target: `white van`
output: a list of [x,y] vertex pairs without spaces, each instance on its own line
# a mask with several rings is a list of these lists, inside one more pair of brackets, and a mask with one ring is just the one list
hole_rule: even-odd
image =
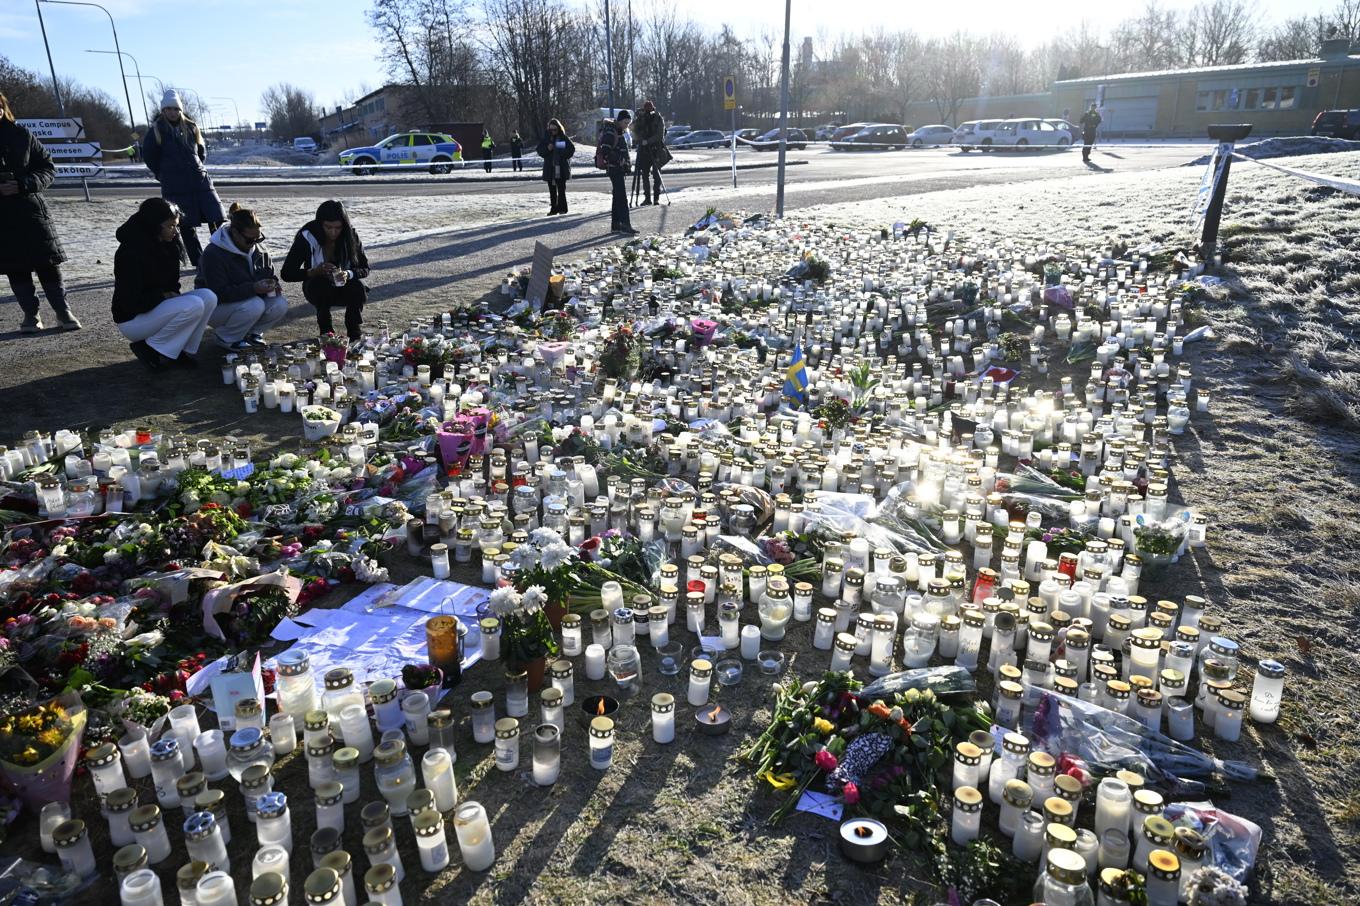
[[317,153],[317,142],[311,136],[301,136],[293,139],[293,146],[294,150],[310,153]]
[[980,120],[964,122],[956,129],[951,143],[965,152],[978,148],[984,151],[990,150],[995,139],[996,129],[1000,124],[1001,120]]

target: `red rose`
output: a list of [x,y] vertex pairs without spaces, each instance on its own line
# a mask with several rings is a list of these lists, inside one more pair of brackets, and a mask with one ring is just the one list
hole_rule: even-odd
[[843,788],[843,796],[844,804],[850,806],[857,805],[860,799],[860,794],[857,785],[852,782],[847,782]]
[[814,757],[814,761],[817,767],[825,772],[830,773],[834,771],[838,765],[838,760],[835,755],[824,748],[816,753]]

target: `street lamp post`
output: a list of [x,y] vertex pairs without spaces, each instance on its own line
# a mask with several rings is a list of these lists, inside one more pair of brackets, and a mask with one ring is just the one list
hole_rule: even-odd
[[789,102],[791,0],[786,0],[786,6],[782,54],[779,126],[778,168],[776,204],[776,216],[782,218],[784,213],[785,182],[787,139],[787,114]]
[[115,24],[112,16],[107,9],[97,3],[85,2],[81,0],[39,0],[43,2],[64,5],[76,5],[92,7],[99,9],[109,18],[115,43],[115,49],[118,55],[120,73],[123,79],[123,85],[129,113],[131,130],[136,131],[135,117],[128,92],[125,72],[122,61],[122,53],[120,47]]
[[137,79],[139,84],[139,93],[141,96],[141,101],[144,111],[144,117],[146,124],[150,124],[149,112],[145,103],[145,94],[138,62],[134,56],[127,52],[87,49],[85,52],[105,54],[116,54],[127,57],[133,61]]
[[238,128],[241,123],[241,120],[238,107],[234,99],[229,97],[223,97],[209,96],[208,99],[213,100],[225,100],[232,103],[236,118],[235,124]]
[[610,0],[605,0],[605,35],[608,97],[611,119],[615,117],[614,76],[612,50],[612,38]]

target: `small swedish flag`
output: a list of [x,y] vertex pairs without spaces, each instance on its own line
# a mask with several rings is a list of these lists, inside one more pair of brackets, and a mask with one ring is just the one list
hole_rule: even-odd
[[795,346],[791,361],[786,370],[786,378],[783,389],[784,397],[801,403],[806,402],[806,391],[809,385],[809,380],[806,368],[806,359],[800,344]]

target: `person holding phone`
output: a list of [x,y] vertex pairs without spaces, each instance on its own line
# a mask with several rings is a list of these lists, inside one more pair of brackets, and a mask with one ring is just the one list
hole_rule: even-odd
[[320,205],[313,220],[299,230],[281,268],[281,277],[285,282],[302,283],[304,296],[315,308],[319,331],[324,334],[333,332],[332,307],[344,307],[346,332],[351,344],[362,339],[362,311],[367,299],[367,289],[361,281],[370,273],[369,264],[361,242],[341,201],[327,200]]
[[543,160],[542,179],[548,183],[550,198],[550,209],[548,216],[569,213],[566,194],[566,183],[571,177],[571,160],[575,153],[575,147],[559,119],[551,119],[537,148],[537,153]]
[[238,351],[268,345],[263,334],[285,317],[287,307],[268,252],[260,245],[264,238],[261,224],[253,211],[233,202],[229,209],[227,221],[213,233],[200,259],[194,286],[211,290],[216,296],[218,304],[210,320],[219,345],[228,350]]
[[61,329],[76,330],[83,326],[69,309],[60,267],[66,257],[41,194],[55,179],[55,168],[49,153],[29,131],[18,124],[6,97],[0,93],[0,272],[6,275],[23,314],[19,332],[31,334],[43,329],[37,292],[33,277],[35,272]]
[[224,219],[221,202],[205,166],[207,149],[202,133],[197,124],[184,114],[183,105],[177,90],[167,89],[161,101],[161,112],[150,126],[142,140],[141,157],[161,187],[162,196],[176,205],[181,211],[181,235],[190,266],[198,267],[201,251],[196,229],[198,225],[206,223],[211,234],[220,227]]

